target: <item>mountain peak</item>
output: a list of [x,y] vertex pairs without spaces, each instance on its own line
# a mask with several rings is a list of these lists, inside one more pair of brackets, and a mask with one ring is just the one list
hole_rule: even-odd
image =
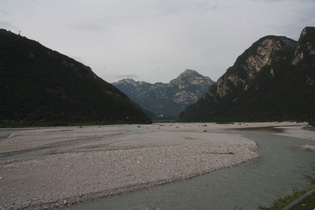
[[197,85],[197,84],[201,85],[206,85],[211,86],[214,82],[208,77],[202,75],[197,72],[197,71],[189,69],[187,69],[176,78],[172,80],[171,80],[169,84],[172,86],[180,86],[181,88],[181,89],[185,86]]
[[294,54],[294,58],[292,62],[293,65],[297,65],[302,61],[306,59],[307,60],[311,60],[312,58],[315,54],[315,28],[313,27],[305,27],[301,33],[299,40],[297,44],[296,49]]
[[198,74],[198,75],[200,74],[196,71],[191,69],[187,69],[182,73],[179,75],[186,75],[189,74],[187,75],[194,74]]
[[179,119],[183,121],[239,121],[294,120],[307,120],[314,113],[315,73],[315,27],[307,27],[302,31],[298,42],[283,36],[267,36],[263,37],[254,43],[239,56],[232,67],[228,68],[225,74],[219,78],[216,84],[210,87],[207,93],[196,103],[190,106],[181,114]]
[[312,27],[308,26],[304,28],[301,33],[300,39],[306,36],[312,37],[314,40],[315,28],[315,27]]
[[126,83],[133,84],[137,82],[133,79],[131,78],[130,78],[124,78],[126,79],[122,79],[117,82],[118,83]]
[[138,82],[134,81],[133,83],[127,80],[122,80],[113,84],[133,100],[145,109],[154,113],[159,116],[169,116],[173,119],[177,117],[181,111],[183,111],[185,107],[197,101],[208,89],[214,82],[208,77],[203,76],[196,71],[191,69],[187,69],[176,78],[170,81],[170,83],[158,83],[152,84],[144,82]]
[[259,72],[265,65],[270,65],[271,61],[271,59],[270,59],[277,51],[289,49],[294,47],[296,43],[297,42],[293,40],[286,37],[280,36],[273,36],[269,35],[262,38],[257,41],[240,56],[239,57],[235,63],[238,67],[243,66],[245,70],[249,73],[249,79],[253,79],[255,73]]
[[[264,37],[260,39],[254,43],[239,56],[233,66],[229,68],[223,76],[219,78],[216,84],[216,90],[212,90],[209,94],[217,97],[222,98],[236,91],[247,91],[253,83],[260,71],[271,65],[274,60],[273,58],[278,55],[278,51],[285,51],[289,49],[293,49],[297,41],[281,36],[273,36],[269,35]],[[269,72],[271,76],[275,75],[274,69],[271,68]],[[282,55],[278,59],[284,59]]]

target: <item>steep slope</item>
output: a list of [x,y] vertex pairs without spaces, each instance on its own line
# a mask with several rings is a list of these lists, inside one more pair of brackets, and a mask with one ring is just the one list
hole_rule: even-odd
[[137,82],[131,79],[127,79],[121,80],[112,84],[114,85],[123,92],[134,101],[147,110],[160,117],[152,119],[176,119],[181,111],[182,111],[189,105],[197,101],[208,89],[214,82],[208,77],[204,77],[197,72],[193,70],[186,70],[176,78],[168,83],[158,83],[152,84],[145,82]]
[[186,109],[180,116],[180,121],[258,121],[291,120],[307,120],[312,117],[312,113],[315,113],[314,65],[315,61],[314,56],[314,28],[308,27],[303,30],[298,43],[286,37],[272,36],[267,36],[262,38],[256,42],[241,55],[237,59],[234,65],[228,69],[224,75],[217,81],[199,101]]
[[59,125],[85,123],[149,123],[150,121],[143,112],[136,108],[128,98],[116,88],[95,75],[90,68],[66,56],[45,47],[36,42],[4,30],[0,30],[0,122],[2,126],[37,125]]

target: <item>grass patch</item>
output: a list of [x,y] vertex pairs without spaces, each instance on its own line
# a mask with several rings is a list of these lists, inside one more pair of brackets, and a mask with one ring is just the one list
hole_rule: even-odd
[[[288,196],[285,197],[278,200],[270,207],[261,207],[258,209],[265,210],[278,210],[283,208],[287,206],[291,203],[299,198],[305,194],[313,189],[315,189],[315,185],[313,185],[313,186],[307,189],[303,190],[296,190],[292,195]],[[313,195],[303,201],[293,208],[291,209],[296,210],[307,210],[314,209],[315,207],[315,195]]]

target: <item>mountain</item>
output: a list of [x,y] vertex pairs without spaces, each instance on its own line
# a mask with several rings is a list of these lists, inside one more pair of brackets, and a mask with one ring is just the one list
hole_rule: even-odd
[[36,42],[2,29],[0,31],[0,126],[18,126],[51,125],[86,124],[94,123],[99,124],[126,123],[149,123],[151,122],[141,110],[137,108],[129,98],[115,87],[100,78],[88,67],[70,58],[55,51],[49,49]]
[[154,119],[165,119],[172,120],[177,118],[180,112],[184,110],[187,106],[197,101],[208,89],[214,82],[208,77],[203,76],[196,71],[187,69],[176,78],[172,80],[168,83],[158,83],[152,84],[145,82],[134,81],[133,79],[124,79],[112,84],[123,92],[134,101],[146,110],[147,110],[160,117],[151,117]]
[[314,119],[315,115],[315,27],[306,27],[302,32],[298,42],[288,38],[280,36],[267,36],[260,39],[239,56],[232,67],[228,68],[225,74],[219,78],[216,84],[210,87],[208,91],[194,104],[190,106],[180,114],[179,121],[205,121],[222,122],[245,121],[272,121],[295,120],[302,121]]

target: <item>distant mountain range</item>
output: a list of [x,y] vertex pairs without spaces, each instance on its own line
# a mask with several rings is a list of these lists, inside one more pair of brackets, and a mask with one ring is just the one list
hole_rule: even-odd
[[112,84],[119,89],[129,97],[143,108],[153,114],[148,114],[152,119],[157,120],[173,120],[177,118],[180,113],[189,105],[195,103],[208,89],[214,82],[208,77],[204,76],[193,70],[187,69],[176,78],[172,80],[168,83],[158,83],[152,84],[145,82],[134,81],[133,79],[124,79]]
[[101,79],[88,67],[70,58],[55,51],[49,49],[36,42],[2,29],[0,31],[0,126],[13,126],[56,125],[87,124],[139,123],[151,123],[151,120],[124,94],[112,85]]
[[308,120],[314,122],[315,114],[315,27],[306,27],[302,32],[297,42],[291,39],[281,36],[267,36],[258,40],[241,55],[236,60],[233,66],[227,69],[226,73],[218,79],[217,83],[209,88],[206,94],[201,97],[196,103],[190,106],[180,115],[179,120],[187,122],[198,121],[228,122],[239,121],[281,121],[286,120],[303,121]]
[[2,29],[0,29],[0,127],[97,124],[132,123],[151,123],[149,117],[156,120],[176,120],[186,122],[200,122],[204,121],[217,122],[252,121],[309,121],[315,125],[315,27],[306,27],[302,32],[298,42],[283,36],[267,36],[258,40],[238,57],[235,62],[218,80],[215,84],[209,77],[205,77],[193,70],[187,70],[169,83],[157,83],[153,84],[126,79],[114,83],[115,87],[100,78],[88,67],[66,56],[47,48],[36,42]]

